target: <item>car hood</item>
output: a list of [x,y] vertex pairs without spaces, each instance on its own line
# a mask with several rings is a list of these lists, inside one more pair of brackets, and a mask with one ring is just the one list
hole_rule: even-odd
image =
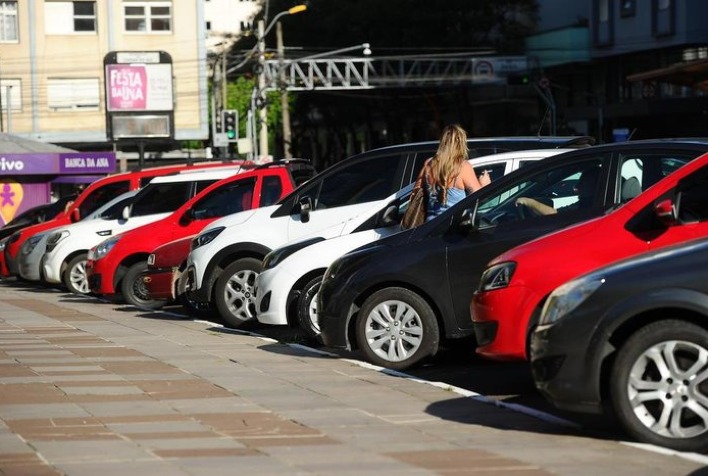
[[247,210],[222,217],[212,222],[203,229],[199,234],[207,232],[215,228],[226,227],[226,228],[238,225],[250,220],[254,217],[269,216],[277,209],[279,208],[279,205],[271,205],[273,206],[263,207],[255,209]]

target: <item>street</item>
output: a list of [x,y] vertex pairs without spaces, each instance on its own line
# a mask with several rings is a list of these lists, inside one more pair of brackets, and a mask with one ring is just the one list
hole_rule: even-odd
[[461,343],[438,354],[432,361],[404,375],[374,368],[357,360],[355,354],[332,355],[329,350],[306,347],[295,330],[251,325],[242,330],[229,330],[215,322],[192,320],[174,305],[158,312],[143,312],[132,307],[10,280],[0,284],[0,473],[56,475],[229,474],[443,474],[692,475],[707,474],[708,455],[678,454],[651,446],[630,444],[611,424],[554,411],[536,394],[526,365],[481,361]]

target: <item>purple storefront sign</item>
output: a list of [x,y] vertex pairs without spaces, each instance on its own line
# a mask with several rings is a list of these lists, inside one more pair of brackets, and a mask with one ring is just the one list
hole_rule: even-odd
[[116,166],[116,158],[114,153],[110,152],[100,152],[90,153],[65,153],[59,154],[59,173],[84,174],[106,174],[115,172]]
[[9,175],[69,174],[109,174],[115,172],[116,166],[115,152],[76,152],[72,153],[47,154],[43,153],[0,154],[0,176]]

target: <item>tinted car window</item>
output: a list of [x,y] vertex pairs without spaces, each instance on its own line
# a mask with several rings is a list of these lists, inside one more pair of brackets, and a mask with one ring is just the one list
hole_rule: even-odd
[[193,207],[195,219],[200,219],[220,217],[250,209],[255,186],[255,179],[234,182],[214,190],[206,196],[200,199]]
[[132,207],[131,216],[141,216],[160,213],[166,213],[176,210],[181,205],[185,203],[188,198],[192,183],[190,182],[177,182],[173,183],[167,183],[153,184],[144,189],[136,199]]
[[92,191],[90,193],[83,201],[79,207],[80,215],[82,218],[88,215],[112,199],[130,190],[130,185],[129,181],[120,181],[107,184]]
[[395,179],[399,168],[399,161],[381,157],[360,162],[345,168],[323,179],[314,198],[315,209],[330,208],[341,206],[368,202],[383,199],[397,190],[400,183]]
[[117,219],[122,216],[123,209],[130,204],[134,197],[132,196],[117,202],[102,213],[99,217],[108,220]]
[[551,170],[544,170],[521,182],[516,182],[499,190],[479,203],[479,213],[480,227],[486,227],[534,216],[532,212],[521,206],[517,206],[516,200],[521,197],[531,198],[556,209],[558,213],[575,210],[587,204],[592,207],[600,188],[600,180],[595,180],[591,185],[591,196],[589,200],[581,203],[577,188],[577,182],[584,173],[599,176],[599,171],[603,163],[599,158],[567,164],[560,164]]
[[282,185],[280,177],[276,176],[267,176],[263,178],[261,195],[259,203],[260,207],[268,206],[276,203],[279,199],[282,193]]
[[700,172],[695,178],[682,185],[680,189],[679,214],[679,219],[683,222],[693,222],[704,221],[708,219],[708,170],[704,168]]

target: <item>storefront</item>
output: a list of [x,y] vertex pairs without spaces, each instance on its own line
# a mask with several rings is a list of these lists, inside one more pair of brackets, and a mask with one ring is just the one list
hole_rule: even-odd
[[53,201],[60,196],[71,193],[82,185],[87,184],[116,171],[116,158],[114,152],[75,152],[45,153],[28,152],[24,153],[0,153],[0,225],[7,223],[16,215],[30,208]]

